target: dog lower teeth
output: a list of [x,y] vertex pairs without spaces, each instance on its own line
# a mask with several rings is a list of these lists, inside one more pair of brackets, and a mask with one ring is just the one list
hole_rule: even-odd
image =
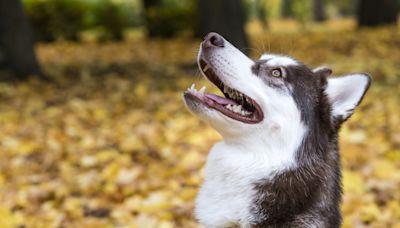
[[[223,91],[228,94],[230,99],[238,99],[243,101],[245,99],[250,104],[249,99],[239,92],[229,88],[230,87],[224,86]],[[243,116],[247,116],[251,114],[252,113],[244,109],[242,105],[227,104],[226,106],[225,104],[225,108],[235,113],[239,114]],[[197,90],[194,83],[187,89],[187,90],[193,93],[198,94],[204,95],[204,93],[206,89],[206,87],[204,86],[199,90]]]
[[227,109],[232,111],[233,112],[243,115],[243,116],[251,114],[251,112],[249,112],[243,109],[241,105],[235,105],[229,104],[225,106],[226,109],[227,107]]
[[195,84],[193,83],[190,88],[186,89],[191,92],[196,93],[204,94],[204,93],[206,89],[206,88],[204,85],[198,92],[196,88],[195,89]]

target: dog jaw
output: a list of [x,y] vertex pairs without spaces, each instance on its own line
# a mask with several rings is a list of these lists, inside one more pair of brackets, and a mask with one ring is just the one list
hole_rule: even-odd
[[[245,122],[236,120],[231,118],[222,112],[211,108],[203,104],[197,99],[189,94],[185,93],[184,97],[185,103],[191,112],[210,125],[215,129],[223,136],[225,140],[234,140],[242,138],[246,135],[251,138],[256,134],[266,134],[265,129],[276,129],[285,124],[283,116],[293,116],[293,113],[299,113],[295,104],[292,98],[281,93],[277,93],[273,88],[266,87],[262,79],[252,72],[252,68],[255,62],[249,58],[224,39],[224,47],[212,48],[205,47],[201,45],[198,57],[198,64],[201,72],[206,77],[205,72],[212,70],[224,86],[219,90],[229,93],[224,87],[231,88],[242,93],[252,100],[259,109],[259,120]],[[260,59],[273,58],[272,64],[298,64],[295,60],[287,57],[274,55],[265,55]],[[218,87],[220,83],[210,80]],[[272,104],[285,104],[283,105],[271,105]],[[248,111],[243,110],[245,114]]]

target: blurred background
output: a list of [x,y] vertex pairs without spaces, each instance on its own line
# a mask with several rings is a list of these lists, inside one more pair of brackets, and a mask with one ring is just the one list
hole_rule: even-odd
[[209,148],[221,138],[213,130],[186,111],[181,99],[182,92],[194,82],[216,92],[215,88],[201,77],[196,65],[196,56],[201,38],[210,31],[219,32],[251,57],[258,58],[264,51],[294,56],[310,66],[329,65],[337,76],[352,72],[367,72],[373,76],[372,86],[355,114],[342,128],[340,140],[343,169],[344,194],[342,208],[345,227],[400,227],[400,34],[398,20],[399,0],[134,0],[0,0],[0,227],[137,227],[142,228],[199,227],[193,217],[193,201],[203,177],[203,167]]

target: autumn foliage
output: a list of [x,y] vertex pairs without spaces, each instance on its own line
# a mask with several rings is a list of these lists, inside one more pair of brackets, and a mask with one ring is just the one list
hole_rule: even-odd
[[[216,89],[202,78],[196,68],[195,61],[199,40],[182,39],[150,41],[136,38],[119,43],[65,43],[43,44],[38,47],[39,58],[44,68],[55,79],[50,84],[33,80],[19,83],[0,82],[0,227],[17,227],[23,225],[27,227],[198,227],[193,217],[194,198],[202,179],[202,169],[210,146],[221,138],[211,129],[184,109],[181,97],[183,91],[194,82],[200,85],[206,85],[210,91]],[[258,33],[251,36],[253,57],[260,52],[267,51],[289,54],[311,66],[328,65],[332,67],[335,75],[352,72],[369,72],[373,77],[373,83],[363,102],[350,120],[342,127],[340,140],[343,169],[344,196],[342,207],[345,227],[400,227],[400,45],[400,31],[395,28],[381,28],[373,30],[343,31],[280,32],[273,34]]]

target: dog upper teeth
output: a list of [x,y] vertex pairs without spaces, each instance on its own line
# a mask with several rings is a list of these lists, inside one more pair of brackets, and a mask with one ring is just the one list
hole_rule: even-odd
[[228,87],[224,85],[223,92],[226,93],[230,90],[229,89]]
[[205,72],[211,67],[207,64],[206,64],[203,69],[203,72]]
[[241,94],[241,93],[230,88],[225,85],[224,84],[223,91],[224,93],[228,94],[230,98],[234,99],[239,98],[243,99],[243,94]]
[[250,104],[250,100],[241,93],[230,88],[224,85],[223,90],[224,93],[228,94],[229,98],[234,99],[240,99],[242,101],[246,100],[248,104],[249,102]]
[[206,89],[206,87],[204,85],[199,91],[200,93],[204,93]]

